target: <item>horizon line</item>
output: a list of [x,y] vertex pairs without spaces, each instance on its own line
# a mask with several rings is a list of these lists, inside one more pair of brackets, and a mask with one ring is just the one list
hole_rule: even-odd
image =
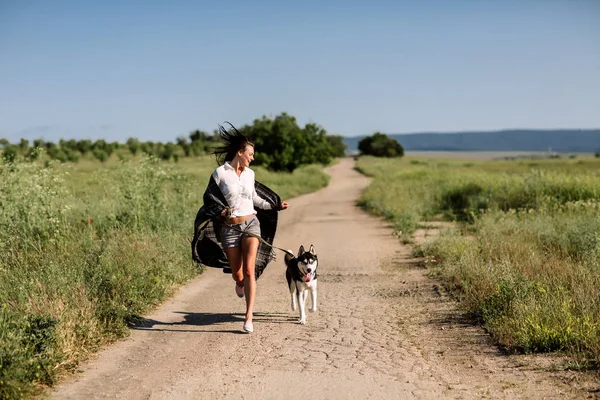
[[356,137],[372,135],[377,132],[386,134],[387,135],[409,135],[432,134],[454,134],[477,133],[496,133],[520,131],[539,132],[551,131],[555,132],[570,131],[600,131],[600,126],[595,128],[510,128],[482,130],[464,130],[442,131],[416,131],[408,132],[390,133],[378,131],[375,131],[369,134],[341,135],[344,137]]

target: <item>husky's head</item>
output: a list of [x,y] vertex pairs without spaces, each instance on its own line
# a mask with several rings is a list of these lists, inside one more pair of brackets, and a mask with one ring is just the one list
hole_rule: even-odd
[[308,251],[305,251],[304,247],[300,246],[297,257],[298,263],[297,262],[298,268],[304,282],[309,282],[316,277],[316,270],[318,265],[318,261],[315,249],[313,245],[311,245]]

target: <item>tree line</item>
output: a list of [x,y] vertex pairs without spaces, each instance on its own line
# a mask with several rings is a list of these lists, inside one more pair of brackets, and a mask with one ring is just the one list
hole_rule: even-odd
[[169,142],[165,143],[149,141],[141,141],[136,138],[128,138],[125,143],[111,142],[101,139],[93,141],[88,139],[77,140],[73,139],[67,140],[61,139],[56,143],[42,139],[36,139],[31,142],[22,138],[18,144],[12,144],[6,139],[0,139],[0,148],[2,148],[2,158],[10,163],[19,158],[28,161],[38,160],[42,148],[50,159],[62,162],[78,162],[81,157],[90,156],[102,162],[106,161],[113,154],[120,150],[117,154],[121,157],[128,153],[134,156],[144,154],[165,160],[173,159],[177,161],[180,156],[198,156],[206,153],[215,137],[199,130],[190,133],[189,139],[183,136],[177,138],[175,143]]
[[[61,139],[56,143],[42,139],[36,139],[31,142],[22,138],[19,143],[13,144],[6,139],[0,139],[0,146],[4,162],[13,162],[17,160],[35,161],[44,150],[48,158],[62,162],[77,162],[83,157],[92,157],[102,162],[106,161],[115,153],[121,160],[129,156],[146,155],[155,157],[166,161],[171,160],[178,161],[180,157],[193,157],[209,154],[219,141],[218,129],[210,133],[196,129],[187,136],[178,136],[174,142],[163,142],[142,141],[136,138],[128,138],[125,143],[111,142],[101,139],[93,141],[88,139]],[[336,157],[344,156],[345,146],[342,136],[328,134],[324,128],[315,123],[307,123],[303,128],[298,125],[296,118],[285,112],[273,118],[264,117],[255,119],[252,123],[237,128],[240,132],[250,137],[256,145],[255,165],[264,165],[267,169],[278,171],[292,171],[300,165],[317,163],[326,164]]]

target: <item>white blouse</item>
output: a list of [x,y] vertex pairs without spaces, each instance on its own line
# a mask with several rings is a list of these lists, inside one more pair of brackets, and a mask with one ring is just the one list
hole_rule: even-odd
[[239,177],[236,173],[234,168],[227,161],[214,171],[212,175],[232,210],[231,217],[237,217],[256,214],[254,206],[263,209],[268,210],[272,208],[270,203],[257,195],[254,185],[255,183],[255,172],[246,166]]

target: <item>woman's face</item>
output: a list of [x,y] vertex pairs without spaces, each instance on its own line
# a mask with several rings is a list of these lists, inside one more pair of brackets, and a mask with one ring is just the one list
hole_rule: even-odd
[[238,151],[238,156],[240,161],[240,165],[243,167],[248,167],[250,164],[254,159],[254,147],[251,145],[247,145],[244,151]]

